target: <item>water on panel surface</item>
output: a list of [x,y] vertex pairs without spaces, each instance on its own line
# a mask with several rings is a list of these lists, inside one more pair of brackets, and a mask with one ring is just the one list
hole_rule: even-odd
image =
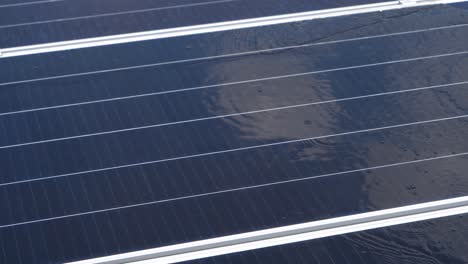
[[0,184],[1,209],[0,230],[3,263],[59,263],[321,219],[466,195],[467,109],[466,4],[395,11],[268,27],[6,59],[0,61],[0,165],[2,169]]

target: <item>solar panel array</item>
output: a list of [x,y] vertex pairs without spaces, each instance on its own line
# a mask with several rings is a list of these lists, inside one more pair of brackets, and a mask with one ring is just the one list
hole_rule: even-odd
[[[468,182],[465,176],[468,152],[468,80],[466,76],[468,57],[467,3],[447,6],[411,9],[273,26],[2,59],[0,63],[0,211],[0,263],[60,263],[329,218],[466,195]],[[17,39],[10,38],[5,43],[31,43],[19,33]],[[42,40],[57,37],[47,33]]]

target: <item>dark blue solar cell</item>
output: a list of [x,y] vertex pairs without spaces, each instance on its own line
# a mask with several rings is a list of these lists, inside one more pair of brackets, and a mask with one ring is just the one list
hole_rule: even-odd
[[185,26],[243,19],[333,8],[355,5],[383,2],[385,0],[322,0],[318,1],[296,0],[283,1],[261,0],[250,1],[244,0],[157,0],[136,1],[120,0],[116,1],[106,0],[98,1],[85,0],[81,1],[51,1],[28,5],[12,6],[0,6],[0,35],[4,36],[0,40],[0,48],[10,47],[101,36]]
[[[467,58],[467,54],[459,54],[464,51],[468,27],[447,28],[436,32],[426,32],[407,35],[297,48],[283,51],[277,56],[261,54],[247,58],[243,57],[203,61],[195,67],[190,63],[181,63],[159,67],[150,67],[120,71],[94,74],[8,86],[3,93],[5,103],[1,107],[3,114],[0,119],[4,126],[4,137],[0,139],[0,147],[73,137],[79,135],[102,133],[118,130],[171,124],[255,111],[297,106],[307,103],[346,98],[391,91],[404,90],[433,85],[442,85],[463,80],[464,76],[447,68],[435,73],[424,72],[418,76],[425,82],[405,82],[406,87],[388,87],[395,75],[382,75],[381,72],[390,69],[406,69],[421,65],[425,67],[441,64],[450,64]],[[457,40],[442,46],[432,46],[435,41],[456,35]],[[453,79],[429,83],[427,79],[435,74],[443,78],[449,73]],[[224,105],[217,100],[222,95],[237,105]],[[421,49],[411,50],[412,46],[417,45],[422,37],[427,41],[421,45]],[[225,77],[224,68],[233,68],[237,72]],[[257,101],[245,98],[267,98],[260,108]],[[257,67],[259,62],[267,63],[269,67]],[[11,108],[12,97],[18,100],[15,106]],[[56,120],[45,127],[36,124],[47,124],[49,120]],[[320,80],[326,79],[334,82],[323,84]],[[351,52],[357,49],[363,49],[360,53]],[[131,81],[135,89],[128,89]],[[351,89],[350,80],[357,89]],[[433,54],[443,57],[427,57]],[[337,54],[331,58],[328,54],[333,53]],[[381,76],[371,79],[367,76]],[[210,78],[203,72],[209,72]],[[152,114],[156,109],[159,114]],[[203,98],[211,98],[208,102]]]
[[468,182],[465,176],[468,153],[468,102],[466,9],[457,5],[405,10],[218,33],[28,56],[0,60],[0,202],[1,263],[59,263],[292,224],[466,195]]
[[464,215],[419,222],[384,228],[316,240],[232,254],[199,260],[183,262],[185,264],[218,264],[222,263],[253,264],[282,264],[287,263],[304,264],[327,263],[380,263],[384,264],[403,263],[425,264],[430,263],[466,263],[468,259],[468,254],[465,250],[468,246],[466,226],[468,226],[468,217]]

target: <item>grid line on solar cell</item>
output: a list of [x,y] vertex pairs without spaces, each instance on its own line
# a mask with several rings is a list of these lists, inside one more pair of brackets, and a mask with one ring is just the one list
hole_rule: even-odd
[[433,59],[468,54],[468,51],[461,51],[463,52],[458,52],[428,56],[405,59],[389,61],[367,64],[344,67],[321,70],[301,73],[284,75],[262,78],[240,81],[200,86],[185,88],[163,91],[142,94],[125,96],[104,99],[75,103],[67,104],[45,107],[28,109],[8,112],[0,113],[0,117],[3,116],[47,110],[64,108],[91,104],[125,100],[150,96],[154,96],[199,90],[225,86],[244,84],[290,78],[298,77],[317,74],[348,70],[363,68],[386,65],[397,63],[409,62],[429,59]]
[[4,4],[0,4],[0,8],[16,7],[20,6],[33,5],[42,4],[46,4],[51,3],[65,1],[63,0],[45,0],[43,1],[36,1],[26,2],[18,3]]
[[25,83],[58,79],[83,76],[104,73],[137,69],[152,67],[191,62],[216,59],[258,54],[293,49],[302,48],[332,44],[364,40],[378,38],[412,34],[448,29],[463,27],[468,26],[468,24],[458,24],[454,25],[407,31],[392,33],[361,37],[340,40],[336,40],[300,45],[296,45],[276,48],[259,50],[235,53],[219,55],[204,57],[171,61],[140,65],[117,68],[94,71],[70,74],[37,78],[33,79],[8,82],[4,83],[0,83],[0,86],[5,86]]
[[[22,110],[0,113],[0,117],[18,114],[27,113],[72,107],[100,103],[133,99],[137,98],[177,93],[218,87],[235,85],[281,79],[298,77],[316,74],[347,70],[386,65],[397,63],[440,58],[468,54],[468,51],[459,52],[429,56],[406,59],[367,64],[322,70],[302,73],[285,75],[263,78],[226,83],[217,84],[193,87],[164,91],[149,93],[104,99],[68,104]],[[34,144],[33,142],[31,143],[17,144],[6,146],[0,146],[0,149],[3,148]],[[144,126],[142,127],[137,127],[130,129],[124,129],[119,131],[125,131],[145,128],[154,127],[154,126]],[[461,84],[464,82],[456,82],[458,83],[444,84],[446,85]],[[176,124],[182,122],[173,122]],[[48,141],[39,141],[43,143]],[[299,106],[308,104],[300,104]],[[269,110],[261,110],[265,112]],[[243,113],[251,113],[251,111]],[[114,130],[115,132],[120,130]],[[162,125],[155,125],[160,126]]]
[[51,20],[23,23],[7,25],[0,25],[0,29],[19,27],[33,25],[61,22],[77,20],[96,18],[114,16],[127,14],[131,14],[164,10],[182,8],[186,8],[191,7],[208,5],[219,4],[230,2],[241,1],[239,0],[218,0],[214,1],[208,1],[204,2],[187,4],[152,8],[137,10],[128,11],[111,13],[86,16],[75,17],[71,18],[64,18]]
[[289,144],[309,141],[313,140],[324,139],[343,136],[364,133],[391,129],[426,124],[434,123],[452,120],[463,119],[468,118],[468,114],[464,115],[461,115],[427,120],[393,125],[371,128],[326,135],[283,141],[244,147],[228,149],[217,151],[196,154],[162,159],[143,162],[96,169],[63,174],[18,181],[1,183],[0,187],[19,184],[67,177],[84,174],[106,171],[134,167],[151,164],[161,163],[207,156],[211,156],[221,154],[269,147]]
[[[115,163],[118,164],[120,163]],[[93,167],[92,165],[91,168]],[[46,174],[48,174],[47,172]],[[52,172],[51,174],[53,174]],[[181,154],[182,154],[182,153],[181,152]],[[178,156],[178,155],[177,154],[177,156]],[[122,163],[121,162],[121,164],[122,164]]]
[[67,215],[48,218],[35,220],[4,225],[0,225],[0,229],[43,222],[44,222],[85,215],[89,215],[132,208],[144,206],[164,203],[207,196],[232,192],[252,189],[297,182],[327,177],[335,176],[357,172],[369,171],[378,169],[389,168],[431,161],[467,156],[468,152],[462,152],[464,153],[459,153],[423,159],[409,161],[364,168],[353,170],[314,176],[299,179],[295,179],[277,182],[245,187],[200,194],[187,196],[168,199],[149,202],[117,207],[98,210]]
[[[219,118],[281,110],[286,111],[158,129],[1,151],[4,167],[0,196],[7,200],[0,205],[5,214],[0,220],[0,228],[5,241],[18,238],[18,246],[2,244],[8,249],[3,258],[5,263],[17,263],[16,251],[25,251],[20,260],[29,263],[32,255],[39,262],[68,260],[174,244],[265,227],[281,226],[293,222],[305,222],[315,217],[330,217],[402,203],[411,204],[436,197],[458,195],[466,184],[462,176],[468,154],[464,139],[467,133],[466,86],[456,87],[468,83],[463,73],[468,56],[462,56],[307,77],[164,96],[46,112],[7,117],[7,111],[84,101],[186,87],[337,67],[459,51],[463,49],[465,28],[460,30],[364,43],[354,43],[332,47],[339,58],[311,57],[322,52],[298,52],[305,63],[296,69],[299,63],[286,64],[291,70],[277,69],[254,72],[250,75],[215,76],[204,81],[206,71],[189,71],[200,65],[163,68],[160,74],[183,70],[196,75],[173,85],[165,85],[175,76],[149,78],[129,86],[132,79],[152,73],[151,69],[119,78],[112,74],[60,82],[40,83],[4,89],[4,95],[11,99],[0,120],[2,145],[102,131],[111,131],[150,124],[172,124],[201,121],[198,117]],[[87,170],[173,157],[187,157],[192,154],[237,148],[306,137],[311,141],[219,155],[211,154],[196,158],[101,172]],[[251,102],[231,108],[226,104],[202,104],[203,99],[216,94],[216,99],[243,100],[252,95],[272,100],[266,103]],[[352,50],[354,46],[372,49],[355,56],[373,55],[383,46],[390,54],[355,61],[339,55]],[[229,60],[203,64],[203,70],[218,64],[229,69],[255,62],[264,63],[263,57],[236,65]],[[272,133],[249,131],[249,120],[262,122],[277,118],[258,127]],[[361,198],[376,194],[393,198],[379,204]],[[38,232],[44,229],[46,235],[42,244],[51,252],[46,257],[39,247]],[[435,49],[429,46],[451,36],[454,44]],[[343,101],[342,103],[288,111],[284,109]],[[80,248],[80,242],[66,241],[70,237],[80,237],[87,242],[88,249]],[[318,135],[337,136],[346,131],[343,137],[314,141]],[[38,71],[31,75],[26,69],[24,74],[11,74],[17,78],[40,76]],[[427,44],[421,49],[406,49],[425,40]],[[128,60],[122,55],[124,63],[143,64],[149,61]],[[63,173],[85,171],[82,176],[68,177]],[[49,75],[73,71],[77,68],[42,73]],[[57,180],[31,179],[55,174]],[[396,94],[396,95],[343,103],[350,100]],[[31,184],[7,184],[29,178]],[[368,128],[376,128],[373,133],[358,134]],[[293,52],[280,53],[285,57],[297,55]],[[94,88],[103,88],[103,92],[92,94]],[[92,65],[78,71],[101,68]],[[406,189],[411,184],[417,187],[417,191]],[[125,64],[105,64],[109,68]],[[397,42],[403,39],[409,40],[400,46]],[[190,57],[209,55],[199,52]],[[412,121],[424,122],[410,127]],[[459,183],[458,187],[449,185],[451,181]],[[346,197],[336,196],[340,192],[347,193]],[[46,60],[57,57],[45,55]],[[69,55],[90,54],[78,52]]]
[[215,119],[219,119],[244,115],[269,112],[310,106],[324,104],[341,102],[354,100],[389,95],[406,93],[447,87],[451,87],[466,84],[468,84],[468,80],[463,82],[460,82],[438,85],[395,91],[386,92],[352,97],[330,100],[306,103],[302,104],[292,105],[273,108],[264,109],[221,115],[201,118],[155,124],[151,125],[127,128],[123,129],[84,134],[59,138],[54,138],[45,140],[35,141],[9,145],[0,146],[0,149],[6,149],[19,147],[40,144],[89,137],[119,133],[139,130],[181,124],[196,122]]

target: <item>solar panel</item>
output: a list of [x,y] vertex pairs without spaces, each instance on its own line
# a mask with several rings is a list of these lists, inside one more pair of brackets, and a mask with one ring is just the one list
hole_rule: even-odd
[[54,0],[56,1],[34,1],[21,3],[9,2],[3,5],[0,2],[0,35],[4,36],[0,40],[0,47],[3,48],[101,36],[194,25],[234,20],[309,11],[363,4],[385,2],[382,0],[337,0],[333,1],[321,0],[317,1],[297,0],[284,1],[262,0],[251,1],[243,0],[142,0],[137,1],[123,0],[106,0],[94,1],[90,0],[76,1]]
[[466,160],[468,154],[467,135],[467,44],[466,4],[418,8],[256,28],[0,59],[0,164],[2,171],[0,182],[0,223],[1,263],[61,263],[323,219],[467,195]]
[[261,263],[294,263],[298,264],[323,263],[462,263],[467,261],[468,257],[466,252],[467,242],[464,228],[459,228],[466,226],[468,220],[466,216],[443,218],[424,222],[408,224],[334,237],[327,238],[294,244],[239,253],[200,260],[182,262],[186,264],[242,263],[256,264]]

